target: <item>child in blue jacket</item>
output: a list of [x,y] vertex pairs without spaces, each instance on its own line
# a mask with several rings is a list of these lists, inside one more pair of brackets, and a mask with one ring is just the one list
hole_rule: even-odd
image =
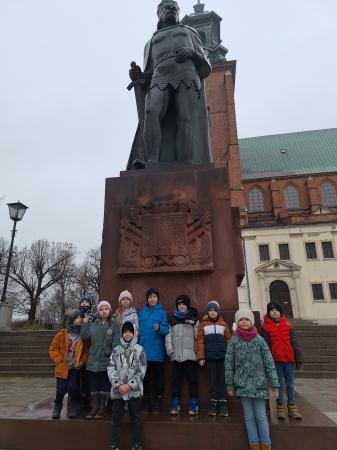
[[[139,343],[144,349],[147,360],[147,370],[144,381],[143,409],[154,412],[160,412],[162,405],[162,401],[164,389],[164,369],[165,347],[165,337],[169,331],[169,327],[167,314],[163,307],[159,302],[160,297],[158,289],[151,288],[146,291],[146,305],[139,313]],[[150,400],[153,392],[153,402]]]

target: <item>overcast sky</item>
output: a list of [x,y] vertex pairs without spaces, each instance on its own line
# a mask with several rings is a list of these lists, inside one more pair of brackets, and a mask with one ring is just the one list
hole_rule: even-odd
[[[116,176],[125,167],[136,126],[137,118],[133,94],[127,91],[129,63],[133,59],[141,63],[144,44],[155,29],[157,1],[147,0],[0,0],[0,198],[0,235],[9,240],[11,224],[6,203],[19,200],[30,207],[19,227],[16,243],[21,246],[43,237],[53,240],[73,242],[81,252],[100,244],[102,227],[105,178]],[[337,74],[336,53],[337,31],[337,0],[238,0],[234,2],[223,0],[207,0],[205,9],[213,10],[223,17],[222,28],[223,43],[229,50],[228,59],[237,59],[236,104],[239,137],[245,137],[331,127],[337,127]],[[180,0],[181,16],[193,11],[194,0]]]

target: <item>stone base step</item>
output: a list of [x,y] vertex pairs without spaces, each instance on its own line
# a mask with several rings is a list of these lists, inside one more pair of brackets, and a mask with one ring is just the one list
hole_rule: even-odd
[[22,371],[18,372],[16,371],[12,371],[8,370],[10,371],[0,371],[0,378],[19,377],[30,378],[43,377],[50,377],[54,375],[54,370],[40,371]]
[[337,379],[337,371],[329,371],[323,370],[325,371],[318,371],[304,370],[302,371],[296,372],[296,378],[305,378],[324,379]]

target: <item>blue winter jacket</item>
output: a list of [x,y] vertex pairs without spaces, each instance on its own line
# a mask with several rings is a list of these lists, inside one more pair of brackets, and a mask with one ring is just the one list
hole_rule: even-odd
[[[165,337],[169,331],[169,327],[167,314],[162,305],[159,304],[155,307],[145,306],[139,313],[139,343],[144,349],[146,355],[147,361],[155,361],[160,362],[164,361],[165,353]],[[155,323],[159,323],[160,327],[159,331],[154,331],[153,327]]]

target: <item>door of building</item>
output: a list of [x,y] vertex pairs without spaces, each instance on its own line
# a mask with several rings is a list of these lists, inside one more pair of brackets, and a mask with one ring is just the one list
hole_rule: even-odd
[[270,292],[270,301],[278,303],[282,308],[284,313],[287,318],[293,318],[293,311],[291,301],[290,293],[288,285],[284,282],[280,280],[275,280],[277,281],[272,282],[269,288]]

